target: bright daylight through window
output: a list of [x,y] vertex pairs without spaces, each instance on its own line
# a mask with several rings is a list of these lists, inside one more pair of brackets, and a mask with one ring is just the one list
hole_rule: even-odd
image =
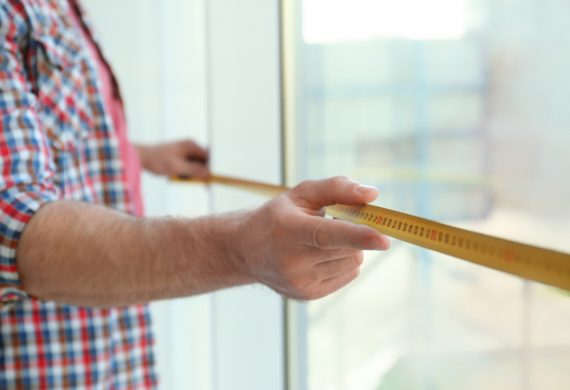
[[[570,82],[566,72],[570,67],[570,3],[548,0],[294,0],[287,3],[286,36],[290,43],[286,52],[290,151],[291,181],[342,174],[381,188],[378,205],[498,236],[569,252],[570,154],[569,110]],[[390,253],[369,253],[361,277],[348,288],[328,298],[306,305],[307,388],[311,389],[564,389],[570,382],[570,298],[567,293],[395,241]]]

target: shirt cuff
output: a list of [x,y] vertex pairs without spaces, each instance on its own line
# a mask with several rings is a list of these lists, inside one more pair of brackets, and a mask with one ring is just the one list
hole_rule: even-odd
[[45,204],[57,200],[58,196],[55,188],[51,186],[33,185],[20,185],[0,190],[0,307],[4,308],[9,305],[29,297],[23,289],[16,263],[16,251],[18,243],[23,231],[32,217]]

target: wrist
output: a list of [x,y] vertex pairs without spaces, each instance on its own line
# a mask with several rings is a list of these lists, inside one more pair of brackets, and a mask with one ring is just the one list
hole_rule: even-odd
[[136,144],[135,147],[136,148],[141,166],[146,170],[151,171],[153,170],[152,161],[152,148],[153,147],[144,145]]
[[239,211],[224,215],[222,230],[220,247],[225,248],[225,257],[240,276],[248,283],[258,283],[252,263],[252,259],[260,248],[254,242],[258,237],[251,231],[251,223],[254,211]]
[[250,236],[248,229],[248,224],[251,217],[251,211],[241,211],[205,218],[199,222],[203,223],[204,241],[209,247],[206,251],[214,254],[211,260],[213,266],[219,270],[221,275],[225,275],[228,287],[253,283],[257,282],[251,269],[249,259],[255,248],[246,237]]

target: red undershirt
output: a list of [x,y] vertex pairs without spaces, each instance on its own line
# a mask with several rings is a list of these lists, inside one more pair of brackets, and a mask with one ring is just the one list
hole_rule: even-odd
[[70,6],[70,13],[73,18],[87,45],[87,49],[91,57],[96,60],[101,90],[105,107],[105,112],[109,114],[112,120],[117,136],[126,179],[135,208],[137,216],[143,216],[143,205],[140,182],[141,166],[137,150],[127,139],[127,126],[124,109],[122,102],[114,93],[114,88],[111,74],[109,68],[102,58],[100,53],[90,33],[84,26],[79,15],[73,6]]

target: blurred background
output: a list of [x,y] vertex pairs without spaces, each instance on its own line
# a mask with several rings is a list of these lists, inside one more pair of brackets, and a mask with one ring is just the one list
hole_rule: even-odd
[[[145,143],[189,136],[211,147],[214,172],[291,185],[305,179],[344,174],[382,189],[378,205],[495,235],[570,253],[570,109],[570,50],[570,3],[560,0],[263,0],[84,0],[104,49],[115,68],[124,92],[132,140]],[[306,389],[315,390],[440,389],[570,389],[570,294],[395,241],[389,253],[369,253],[360,278],[349,287],[325,299],[307,304],[285,301],[264,287],[254,286],[153,305],[160,376],[163,389]],[[230,189],[174,185],[150,175],[143,178],[147,215],[181,215],[190,217],[255,206],[265,199]]]

